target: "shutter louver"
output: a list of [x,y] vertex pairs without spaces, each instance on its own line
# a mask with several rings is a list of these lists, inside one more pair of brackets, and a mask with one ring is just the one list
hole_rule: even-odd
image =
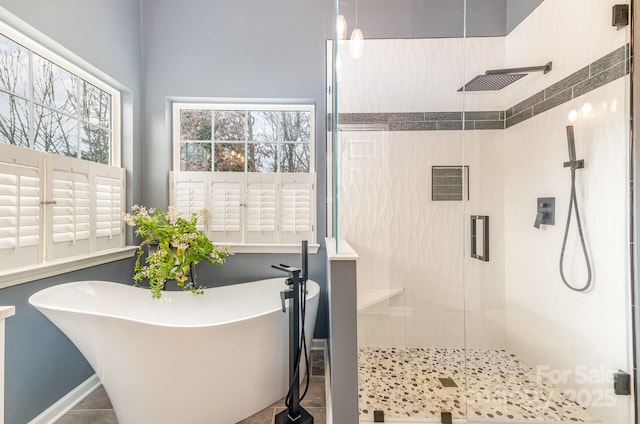
[[[208,173],[204,172],[171,172],[171,184],[173,188],[171,195],[170,204],[174,206],[177,214],[186,219],[190,219],[193,213],[200,215],[206,215],[206,206]],[[205,230],[205,219],[199,219],[196,227],[200,230]]]
[[35,168],[0,164],[0,249],[12,249],[20,247],[37,246],[40,240],[40,185],[39,170]]
[[311,223],[310,220],[310,189],[282,189],[282,231],[300,232],[309,231]]
[[96,237],[113,237],[121,234],[121,215],[122,211],[121,196],[121,180],[113,178],[96,177]]
[[43,188],[42,156],[33,153],[25,149],[10,145],[2,145],[0,153],[0,270],[35,264],[41,261],[41,247],[43,227],[42,208],[40,204]]
[[39,176],[23,176],[19,177],[20,184],[19,195],[19,218],[18,216],[19,239],[19,247],[34,246],[38,246],[40,241],[40,190],[41,182]]
[[277,191],[276,174],[247,174],[245,211],[246,233],[246,240],[250,243],[277,243],[276,221],[277,213]]
[[46,196],[46,200],[53,203],[45,207],[45,213],[47,224],[46,233],[48,237],[45,254],[45,260],[53,260],[86,254],[90,253],[95,242],[93,238],[92,227],[95,220],[95,189],[91,182],[90,167],[98,164],[73,158],[50,154],[45,154],[47,178],[48,183]]
[[242,243],[243,217],[243,211],[242,206],[243,202],[244,178],[244,174],[229,172],[227,173],[216,173],[211,175],[210,196],[208,215],[209,232],[212,239],[218,242],[233,243]]
[[52,208],[52,220],[53,224],[52,239],[54,243],[74,242],[89,239],[90,232],[89,213],[89,197],[90,192],[89,178],[88,174],[63,171],[54,171],[52,180],[53,188],[53,195],[52,199],[55,203]]
[[281,175],[280,201],[281,243],[294,243],[302,240],[311,238],[313,231],[314,216],[315,210],[314,194],[315,174],[294,173]]
[[211,226],[210,224],[211,231],[219,231],[223,232],[240,230],[240,189],[237,183],[231,183],[231,188],[224,183],[213,183],[213,187],[211,193],[211,198],[209,214]]
[[105,250],[124,246],[125,241],[124,226],[122,215],[124,208],[125,169],[123,169],[101,164],[91,164],[90,169],[90,179],[92,190],[91,197],[93,230],[95,235],[93,242],[92,250]]

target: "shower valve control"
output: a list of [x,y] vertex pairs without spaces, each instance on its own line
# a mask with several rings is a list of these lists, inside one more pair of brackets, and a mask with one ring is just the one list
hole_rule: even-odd
[[630,395],[631,391],[630,390],[630,375],[620,369],[618,373],[614,373],[614,391],[616,395]]
[[534,227],[539,229],[541,224],[550,225],[555,225],[555,197],[549,197],[547,198],[537,198],[537,212]]

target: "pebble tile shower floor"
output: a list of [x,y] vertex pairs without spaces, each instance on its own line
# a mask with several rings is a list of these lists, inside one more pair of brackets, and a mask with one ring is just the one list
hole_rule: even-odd
[[[451,412],[453,420],[465,420],[467,412],[469,421],[489,422],[493,423],[502,422],[596,422],[584,408],[568,398],[552,384],[537,377],[535,371],[515,356],[502,350],[488,350],[466,349],[466,370],[465,369],[465,349],[427,348],[378,348],[366,347],[359,349],[359,404],[360,422],[373,422],[374,410],[383,410],[386,421],[405,422],[440,422],[442,410]],[[449,387],[439,378],[451,378],[458,387]],[[465,403],[465,391],[468,397],[468,407]]]
[[[109,399],[103,387],[99,386],[98,388],[57,421],[55,424],[117,424],[117,419]],[[306,398],[300,403],[314,418],[314,424],[326,424],[326,415],[324,357],[323,350],[311,350],[311,373],[310,386]],[[237,424],[273,424],[275,415],[285,409],[284,400],[281,400]],[[211,424],[223,424],[212,421]]]

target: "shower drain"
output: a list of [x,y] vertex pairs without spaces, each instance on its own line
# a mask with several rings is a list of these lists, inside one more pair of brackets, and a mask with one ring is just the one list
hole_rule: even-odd
[[440,382],[443,387],[458,387],[457,385],[452,378],[446,377],[442,378],[438,378]]

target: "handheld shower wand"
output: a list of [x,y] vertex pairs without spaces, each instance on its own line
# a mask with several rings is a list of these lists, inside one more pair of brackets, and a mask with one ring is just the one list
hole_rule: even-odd
[[574,131],[573,126],[567,126],[566,128],[567,136],[567,140],[569,156],[569,161],[564,163],[564,167],[570,167],[573,171],[576,169],[584,168],[584,160],[576,160]]
[[567,135],[567,139],[569,155],[569,161],[571,162],[575,162],[576,158],[575,151],[575,142],[573,126],[568,126],[566,127]]
[[[571,186],[569,206],[567,220],[562,247],[560,255],[559,268],[561,277],[564,284],[573,291],[582,292],[588,290],[592,282],[592,275],[591,266],[584,238],[577,200],[575,185],[575,173],[576,169],[584,168],[584,160],[576,160],[574,130],[572,125],[566,127],[569,156],[569,161],[564,163],[564,167],[569,167],[571,170]],[[570,284],[565,277],[563,267],[564,261],[564,257],[573,208],[575,208],[575,212],[578,232],[587,268],[587,281],[583,287],[576,287]]]

